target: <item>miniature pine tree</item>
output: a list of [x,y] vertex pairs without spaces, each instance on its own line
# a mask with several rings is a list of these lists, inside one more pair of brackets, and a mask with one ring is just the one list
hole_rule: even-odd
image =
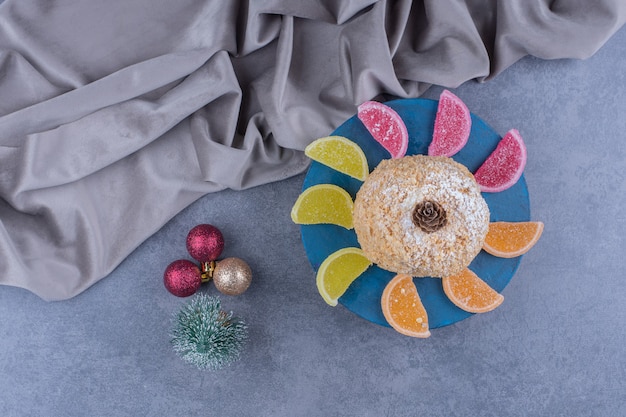
[[244,321],[234,316],[232,312],[226,312],[222,310],[219,298],[198,294],[175,315],[175,324],[171,334],[173,349],[183,360],[196,366],[200,369],[216,370],[228,365],[238,359],[243,346],[247,338],[247,327]]

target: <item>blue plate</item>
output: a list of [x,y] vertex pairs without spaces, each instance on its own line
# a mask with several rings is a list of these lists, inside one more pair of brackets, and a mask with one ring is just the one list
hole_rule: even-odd
[[[396,274],[373,266],[355,280],[339,300],[340,304],[364,319],[388,327],[381,308],[380,301],[385,286]],[[425,99],[402,99],[385,103],[396,111],[405,122],[409,135],[408,155],[425,154],[431,141],[438,101]],[[355,231],[332,225],[301,225],[302,239],[307,256],[315,271],[330,254],[344,247],[359,247]],[[445,296],[440,278],[413,278],[428,315],[430,328],[444,327],[473,315],[458,308]],[[530,207],[528,191],[523,175],[514,186],[500,193],[482,193],[490,209],[490,221],[530,221]],[[480,118],[472,114],[472,126],[468,144],[452,158],[473,172],[478,168],[496,147],[502,137]],[[498,258],[481,251],[468,267],[498,292],[502,291],[512,278],[520,263],[521,257],[509,259]],[[331,134],[343,136],[357,143],[364,150],[371,172],[381,160],[390,158],[389,153],[376,142],[355,114]],[[343,187],[353,198],[363,183],[316,162],[312,162],[304,182],[303,190],[317,184],[328,183]]]

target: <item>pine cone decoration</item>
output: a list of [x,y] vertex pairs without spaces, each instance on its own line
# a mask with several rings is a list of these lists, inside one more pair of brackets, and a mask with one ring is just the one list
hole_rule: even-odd
[[426,233],[431,233],[436,231],[445,226],[447,222],[446,212],[441,205],[433,201],[422,201],[416,205],[413,214],[413,221],[420,229]]

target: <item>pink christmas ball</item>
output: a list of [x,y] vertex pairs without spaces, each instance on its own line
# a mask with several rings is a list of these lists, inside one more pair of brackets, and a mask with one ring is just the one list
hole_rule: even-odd
[[209,224],[200,224],[191,229],[187,237],[186,244],[190,256],[200,262],[207,262],[216,260],[222,252],[224,247],[224,239],[222,234],[218,228]]
[[201,285],[201,275],[199,267],[189,260],[177,260],[168,265],[164,273],[164,284],[167,290],[174,295],[180,297],[186,297],[195,293]]

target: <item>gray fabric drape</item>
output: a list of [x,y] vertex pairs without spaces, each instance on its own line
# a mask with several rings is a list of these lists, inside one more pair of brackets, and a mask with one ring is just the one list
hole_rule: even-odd
[[452,87],[471,79],[488,80],[527,54],[546,59],[589,57],[626,21],[626,0],[491,0],[424,0],[420,1],[330,0],[305,1],[291,0],[179,0],[171,2],[148,0],[112,0],[105,2],[61,0],[6,0],[0,4],[0,283],[26,288],[47,300],[71,298],[105,276],[136,247],[182,209],[206,193],[228,188],[241,189],[286,178],[304,170],[308,164],[301,151],[310,141],[329,132],[357,109],[356,105],[383,93],[406,98],[420,95],[431,83]]

